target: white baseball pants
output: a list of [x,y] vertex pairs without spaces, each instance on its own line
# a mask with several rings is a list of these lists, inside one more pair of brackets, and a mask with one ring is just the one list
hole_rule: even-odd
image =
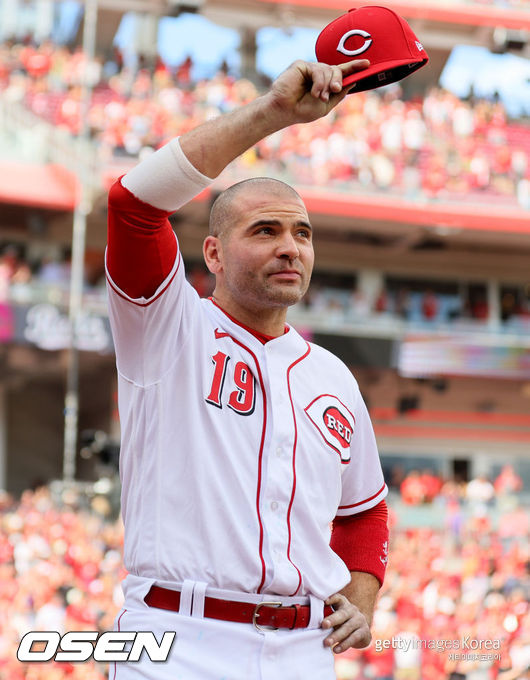
[[[159,643],[165,631],[175,631],[176,635],[168,658],[165,662],[151,661],[145,652],[138,662],[119,662],[110,664],[109,680],[279,680],[335,680],[333,652],[322,644],[328,632],[319,628],[323,615],[323,602],[311,596],[311,620],[308,628],[293,630],[259,631],[251,624],[223,621],[202,617],[206,584],[188,581],[181,586],[181,609],[179,613],[147,606],[143,600],[154,581],[129,575],[124,582],[125,603],[116,618],[114,630],[127,631],[153,631]],[[251,596],[208,588],[208,595],[226,599],[256,599],[256,603],[265,600],[285,600],[285,604],[307,604],[308,598],[286,598],[266,596]],[[165,583],[156,581],[159,586],[170,587]]]

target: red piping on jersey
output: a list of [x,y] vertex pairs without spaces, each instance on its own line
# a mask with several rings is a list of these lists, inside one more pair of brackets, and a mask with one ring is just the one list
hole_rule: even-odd
[[339,509],[346,509],[356,507],[372,500],[378,496],[385,488],[386,483],[383,483],[382,487],[374,494],[371,496],[367,498],[362,501],[349,505],[339,506]]
[[260,593],[265,581],[266,571],[265,563],[263,555],[264,530],[260,512],[260,502],[262,474],[262,463],[267,421],[267,402],[265,389],[261,371],[257,357],[252,351],[241,342],[228,333],[215,329],[215,337],[220,338],[227,337],[244,349],[251,355],[255,363],[262,392],[263,398],[263,422],[261,438],[258,459],[258,476],[256,498],[256,508],[260,532],[259,541],[259,554],[262,567],[262,572],[261,581],[256,592]]
[[[122,617],[127,611],[125,608],[122,613],[120,615],[117,622],[117,627],[119,633],[121,631],[120,626],[120,622]],[[117,665],[115,661],[114,663],[114,671],[113,680],[117,679],[116,678],[117,669]]]
[[306,414],[311,421],[315,426],[326,444],[336,452],[339,456],[342,464],[349,464],[350,459],[346,461],[342,460],[342,458],[340,450],[327,440],[320,429],[317,424],[309,414],[307,411],[312,405],[316,401],[322,397],[331,397],[335,399],[341,403],[351,416],[355,425],[356,421],[355,417],[351,411],[348,408],[339,398],[334,395],[326,394],[322,394],[315,398],[304,410]]
[[155,297],[151,299],[144,303],[138,302],[126,296],[117,288],[112,280],[108,274],[106,276],[107,279],[114,292],[120,297],[130,303],[140,307],[146,307],[150,305],[156,301],[168,288],[174,279],[179,269],[181,262],[181,255],[179,249],[178,254],[179,259],[175,271],[166,285]]
[[298,433],[296,415],[292,398],[290,383],[290,372],[293,367],[307,357],[312,349],[306,341],[307,347],[306,352],[296,360],[288,367],[286,377],[289,397],[293,414],[294,428],[294,436],[292,462],[293,472],[293,480],[292,491],[287,513],[288,538],[287,557],[289,561],[297,571],[299,579],[297,588],[295,590],[290,596],[294,596],[300,587],[302,579],[301,572],[291,559],[290,555],[291,541],[291,526],[290,521],[291,511],[294,500],[296,485],[296,467],[295,463],[296,457],[296,452]]
[[[272,336],[261,333],[242,323],[235,318],[223,309],[211,295],[208,299],[234,323],[242,328],[255,337],[263,344],[265,344],[269,341],[282,336]],[[289,331],[289,326],[285,323],[283,335]]]

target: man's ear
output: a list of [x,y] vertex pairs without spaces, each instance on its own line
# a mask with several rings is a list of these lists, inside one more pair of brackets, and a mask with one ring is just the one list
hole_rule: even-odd
[[220,238],[218,237],[210,235],[205,238],[203,245],[203,254],[206,265],[212,274],[216,275],[222,272],[222,244]]

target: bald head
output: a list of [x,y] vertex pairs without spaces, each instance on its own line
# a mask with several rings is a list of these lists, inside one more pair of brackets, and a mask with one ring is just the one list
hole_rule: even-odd
[[237,213],[237,202],[245,192],[259,192],[263,195],[270,195],[274,197],[280,197],[284,195],[290,198],[295,198],[302,201],[300,195],[289,185],[279,180],[265,177],[257,177],[241,181],[224,190],[216,199],[213,204],[210,215],[209,224],[209,234],[213,236],[222,237],[226,236],[234,222],[234,218]]

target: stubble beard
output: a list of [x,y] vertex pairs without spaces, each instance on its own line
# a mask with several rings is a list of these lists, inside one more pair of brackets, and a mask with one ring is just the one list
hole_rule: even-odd
[[285,308],[297,304],[306,293],[309,283],[302,278],[298,284],[280,283],[271,281],[265,274],[263,279],[258,278],[254,272],[245,272],[243,276],[238,276],[226,280],[226,285],[231,295],[237,302],[243,306],[257,311],[261,310]]

